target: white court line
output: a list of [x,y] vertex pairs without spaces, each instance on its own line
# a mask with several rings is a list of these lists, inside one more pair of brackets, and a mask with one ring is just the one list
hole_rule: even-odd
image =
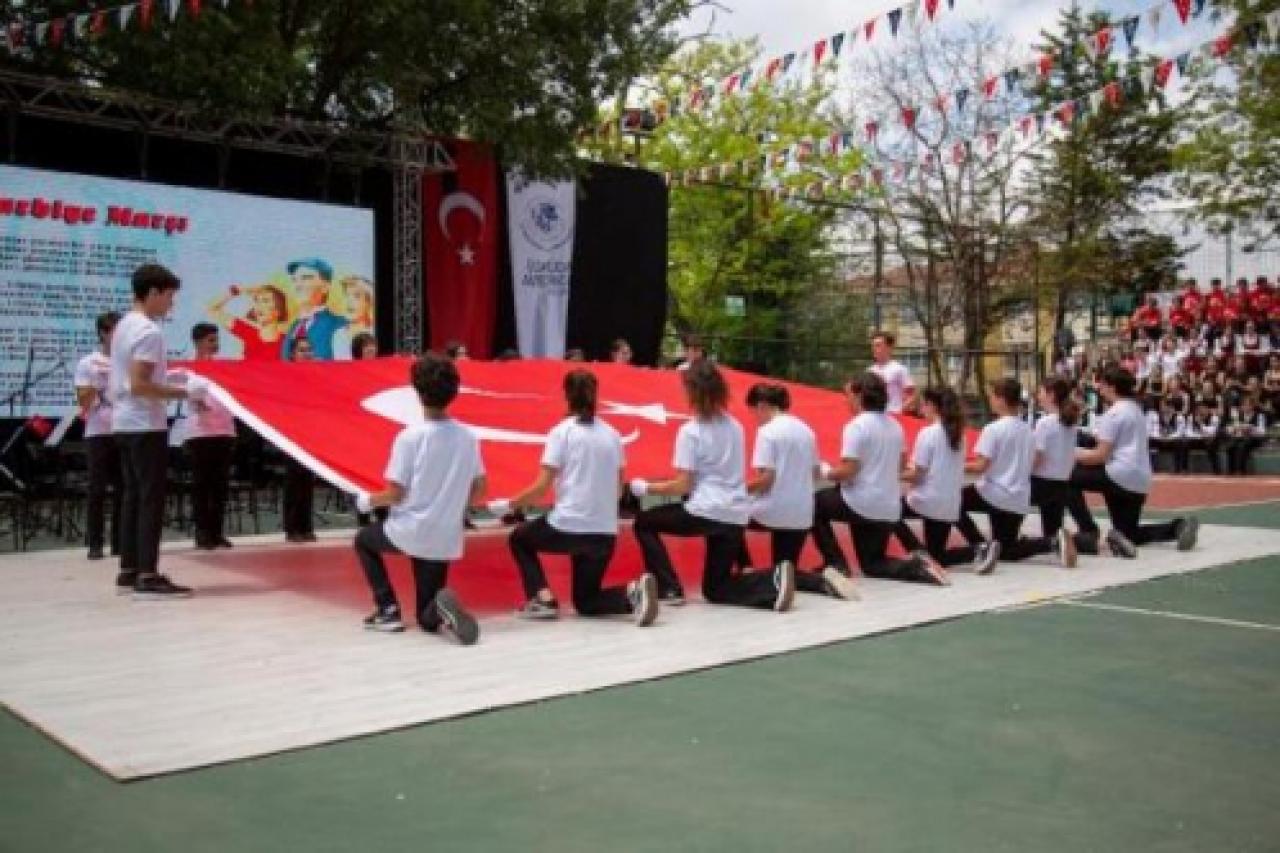
[[1056,601],[1060,605],[1168,618],[1178,620],[1265,631],[1280,632],[1280,625],[1244,621],[1159,610],[1155,610],[1117,605],[1068,599]]

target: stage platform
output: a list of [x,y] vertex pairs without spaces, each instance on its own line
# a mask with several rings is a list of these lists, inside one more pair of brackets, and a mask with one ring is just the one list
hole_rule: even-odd
[[[451,586],[483,616],[481,644],[465,649],[415,629],[396,636],[364,632],[359,621],[372,609],[346,533],[329,534],[315,545],[285,545],[276,537],[239,538],[235,550],[209,553],[167,545],[162,570],[199,591],[192,601],[138,602],[113,594],[114,562],[87,562],[81,549],[0,557],[0,701],[21,717],[114,778],[128,780],[247,758],[766,656],[976,613],[1020,606],[1280,552],[1280,531],[1207,526],[1196,550],[1181,554],[1169,547],[1147,547],[1138,561],[1086,557],[1075,571],[1061,569],[1049,561],[1002,565],[991,578],[955,571],[950,589],[870,580],[858,582],[864,600],[849,603],[803,594],[790,614],[710,606],[696,600],[682,608],[666,608],[654,628],[638,630],[627,619],[591,620],[568,615],[555,623],[522,623],[508,614],[520,598],[516,572],[505,549],[505,530],[472,533],[467,559],[452,570]],[[673,548],[690,591],[696,590],[702,547],[689,542]],[[619,580],[636,575],[640,562],[629,530],[612,571]],[[567,602],[567,566],[556,557],[548,561],[552,583]],[[392,558],[397,588],[409,595],[407,566]],[[752,538],[757,558],[767,554],[763,539]]]

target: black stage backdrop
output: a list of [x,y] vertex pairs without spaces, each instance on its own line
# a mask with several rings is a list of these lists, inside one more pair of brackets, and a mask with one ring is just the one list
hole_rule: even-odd
[[[589,360],[607,360],[612,340],[625,337],[633,349],[636,363],[652,365],[658,361],[667,311],[667,189],[660,174],[622,167],[592,165],[579,181],[568,323],[567,348],[581,347]],[[514,302],[509,250],[504,246],[499,267],[499,306],[496,352],[515,347]]]

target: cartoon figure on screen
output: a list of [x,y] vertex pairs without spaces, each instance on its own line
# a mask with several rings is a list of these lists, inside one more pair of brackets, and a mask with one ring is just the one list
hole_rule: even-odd
[[[247,360],[279,360],[289,327],[288,301],[283,291],[273,285],[268,284],[246,288],[236,285],[229,287],[226,293],[213,300],[206,308],[207,316],[240,340],[243,346],[243,358]],[[228,312],[227,305],[242,295],[248,295],[251,306],[242,319]]]
[[349,325],[350,320],[333,312],[328,304],[333,277],[333,266],[321,258],[308,258],[290,262],[287,267],[298,301],[298,315],[290,326],[284,344],[282,356],[285,360],[291,360],[294,346],[299,339],[305,338],[311,342],[313,357],[322,360],[331,360],[335,358],[334,340],[335,334]]
[[360,333],[372,333],[374,329],[374,286],[370,280],[361,276],[349,275],[342,278],[340,282],[346,305],[346,315],[350,322],[347,332],[353,340]]

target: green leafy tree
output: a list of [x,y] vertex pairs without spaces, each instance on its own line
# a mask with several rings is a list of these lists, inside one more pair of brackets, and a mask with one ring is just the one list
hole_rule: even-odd
[[1201,63],[1195,78],[1192,103],[1191,135],[1175,152],[1179,189],[1197,202],[1197,216],[1214,232],[1240,231],[1247,239],[1267,240],[1280,236],[1280,141],[1280,55],[1273,49],[1259,49],[1270,39],[1265,19],[1280,10],[1280,0],[1215,0],[1216,11],[1234,19],[1232,49],[1222,57],[1230,70],[1223,74],[1218,63]]
[[[149,31],[142,31],[138,12],[123,32],[112,22],[106,33],[86,38],[65,37],[62,47],[43,46],[0,61],[7,65],[188,102],[198,108],[247,116],[287,116],[377,129],[395,127],[447,135],[464,135],[500,144],[505,158],[543,174],[571,170],[577,132],[594,120],[599,103],[627,81],[656,69],[678,44],[670,28],[698,4],[692,0],[257,0],[233,0],[225,12],[215,0],[204,0],[199,18],[190,16],[187,3],[172,22],[161,0],[156,1]],[[14,7],[8,20],[39,21],[87,10],[82,0],[30,0]]]
[[[1051,52],[1056,60],[1053,73],[1038,87],[1039,110],[1049,111],[1070,100],[1078,105],[1065,133],[1058,134],[1036,155],[1029,186],[1037,201],[1028,225],[1031,236],[1044,248],[1040,277],[1054,297],[1055,331],[1063,325],[1068,305],[1083,296],[1147,286],[1171,276],[1179,253],[1174,243],[1142,226],[1140,216],[1144,208],[1168,196],[1179,113],[1166,106],[1162,90],[1143,84],[1141,68],[1154,69],[1158,59],[1133,51],[1123,57],[1118,23],[1101,14],[1084,15],[1074,8],[1063,13],[1056,31],[1043,33],[1042,52]],[[1089,37],[1109,23],[1117,29],[1112,51],[1100,54],[1085,48]],[[1114,107],[1105,102],[1095,111],[1090,96],[1112,82],[1119,86],[1122,100]]]

